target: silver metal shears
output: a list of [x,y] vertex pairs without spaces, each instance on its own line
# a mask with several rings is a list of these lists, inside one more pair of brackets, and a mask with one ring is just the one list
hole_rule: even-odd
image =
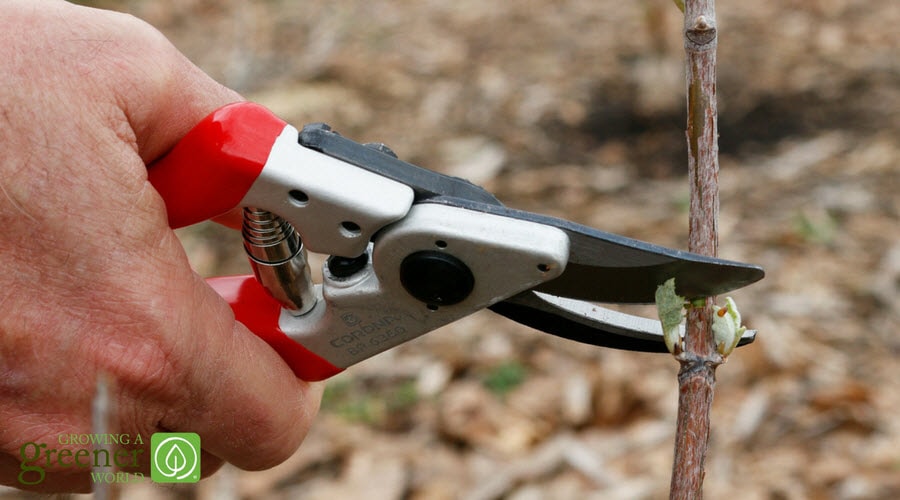
[[[763,279],[764,271],[758,266],[703,256],[646,243],[560,219],[505,207],[491,193],[465,180],[436,173],[402,161],[384,144],[359,144],[318,123],[296,130],[256,103],[238,103],[221,108],[202,121],[163,158],[150,167],[150,180],[165,200],[171,227],[186,226],[244,206],[243,241],[255,275],[209,279],[209,283],[231,304],[237,318],[276,349],[299,377],[309,381],[327,378],[364,359],[485,308],[538,330],[588,344],[639,351],[666,352],[659,322],[603,308],[596,303],[653,303],[656,286],[675,277],[679,294],[691,298],[719,295]],[[311,281],[306,251],[328,255],[321,284]],[[754,341],[755,331],[746,332],[739,345]]]

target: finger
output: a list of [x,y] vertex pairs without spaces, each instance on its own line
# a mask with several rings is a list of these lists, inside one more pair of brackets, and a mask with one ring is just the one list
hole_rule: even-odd
[[225,461],[219,457],[212,454],[205,450],[201,450],[201,479],[209,477],[218,471],[224,465]]
[[239,94],[215,81],[187,59],[162,33],[142,20],[125,14],[61,3],[48,5],[47,10],[59,11],[57,17],[68,20],[67,27],[81,39],[102,39],[105,43],[91,46],[95,59],[103,62],[95,66],[80,85],[103,101],[115,97],[113,104],[124,112],[133,134],[134,144],[146,165],[164,154],[200,120],[214,110],[226,104],[243,100]]
[[[233,323],[230,339],[225,331],[206,340],[201,353],[195,358],[193,378],[189,383],[193,386],[193,395],[178,411],[169,412],[159,425],[169,429],[197,432],[201,436],[203,449],[241,468],[255,470],[268,468],[282,462],[294,453],[306,436],[316,414],[321,396],[321,384],[311,384],[298,379],[278,355],[264,342],[260,340],[239,323]],[[227,360],[228,367],[223,367],[223,360]]]
[[23,468],[22,459],[18,457],[0,454],[0,485],[6,485],[35,492],[46,493],[73,492],[86,493],[91,491],[91,479],[89,471],[82,470],[49,470],[41,464],[35,463],[28,464]]
[[207,308],[209,314],[194,314],[188,352],[194,351],[185,383],[190,386],[189,398],[169,411],[159,423],[161,427],[172,430],[197,432],[201,437],[203,449],[244,469],[264,469],[278,464],[294,453],[309,430],[321,399],[321,384],[311,384],[298,379],[287,365],[271,347],[233,319],[230,308],[201,281],[195,284],[195,293],[204,296],[197,301],[198,308]]
[[[156,254],[148,260],[145,249],[149,243],[138,242],[131,255],[109,263],[105,279],[109,289],[119,290],[114,307],[129,311],[128,323],[109,333],[109,343],[128,342],[127,353],[109,349],[92,349],[91,355],[96,363],[110,373],[119,389],[117,409],[121,427],[146,434],[159,430],[198,433],[204,450],[242,468],[261,469],[276,465],[293,454],[304,438],[318,409],[322,387],[299,380],[280,356],[266,343],[236,321],[229,305],[197,275],[192,273],[179,242],[169,229],[162,238],[153,242]],[[140,287],[130,286],[134,276],[141,276]],[[128,221],[132,226],[140,224],[135,216]],[[165,221],[157,218],[156,224],[164,225]]]

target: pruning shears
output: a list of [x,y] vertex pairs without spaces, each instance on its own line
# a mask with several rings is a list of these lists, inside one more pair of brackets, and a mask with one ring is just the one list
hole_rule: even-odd
[[[170,226],[183,227],[243,207],[243,237],[254,275],[212,278],[207,282],[230,303],[237,319],[278,351],[300,379],[323,380],[356,363],[482,309],[487,308],[517,322],[551,334],[589,344],[644,352],[666,352],[659,322],[603,308],[594,303],[652,303],[657,286],[675,277],[678,294],[690,298],[718,295],[763,279],[764,271],[758,266],[712,258],[650,244],[552,217],[504,207],[491,193],[465,180],[430,171],[402,161],[383,143],[360,144],[342,136],[323,124],[311,124],[298,131],[258,104],[243,102],[221,107],[195,126],[167,155],[150,167],[148,177],[166,202]],[[306,251],[328,255],[321,283],[312,283]],[[754,341],[755,332],[749,330],[741,339],[741,345]]]

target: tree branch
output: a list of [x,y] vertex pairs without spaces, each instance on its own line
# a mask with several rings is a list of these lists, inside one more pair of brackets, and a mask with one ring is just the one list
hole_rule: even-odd
[[[718,214],[719,208],[716,86],[716,54],[717,36],[714,0],[687,0],[685,4],[684,39],[686,54],[687,106],[687,135],[690,190],[689,251],[715,257],[718,246]],[[702,498],[704,467],[710,428],[710,411],[713,399],[716,367],[724,361],[716,350],[712,327],[714,298],[706,298],[703,307],[690,307],[687,314],[684,350],[675,357],[680,362],[679,381],[679,404],[676,428],[675,452],[670,492],[671,499],[693,499]]]

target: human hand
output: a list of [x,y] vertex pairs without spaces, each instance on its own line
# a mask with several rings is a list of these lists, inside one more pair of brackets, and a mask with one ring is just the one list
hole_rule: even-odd
[[[147,180],[147,165],[166,153],[195,123],[220,106],[241,98],[213,81],[183,57],[159,32],[132,17],[54,1],[6,0],[0,10],[0,118],[0,308],[0,483],[42,491],[84,491],[90,489],[90,471],[56,455],[41,463],[47,474],[41,483],[29,486],[19,483],[22,445],[31,442],[74,451],[79,445],[61,444],[60,436],[91,434],[91,400],[100,374],[112,381],[111,432],[148,437],[158,431],[197,432],[201,438],[203,475],[211,474],[224,460],[246,469],[264,469],[283,461],[298,448],[318,408],[321,387],[298,380],[278,355],[233,318],[230,307],[191,270],[183,248],[167,224],[164,202]],[[147,475],[150,459],[145,451],[138,470]]]

